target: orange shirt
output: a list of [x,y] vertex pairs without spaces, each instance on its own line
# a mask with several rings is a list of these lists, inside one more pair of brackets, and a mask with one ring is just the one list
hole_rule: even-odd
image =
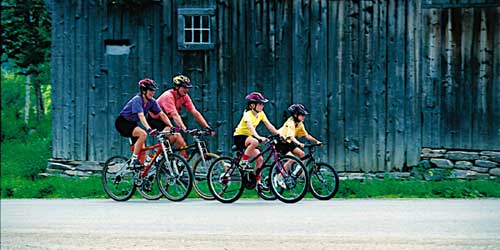
[[[184,96],[180,97],[174,89],[170,89],[166,91],[156,100],[163,112],[170,118],[175,114],[181,112],[182,105],[187,111],[191,112],[196,109],[191,99],[187,94]],[[157,113],[156,115],[150,112],[150,116],[155,119],[159,119],[159,115]]]

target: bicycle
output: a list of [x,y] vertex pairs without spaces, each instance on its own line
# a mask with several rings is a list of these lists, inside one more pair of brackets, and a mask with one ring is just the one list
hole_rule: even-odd
[[[208,182],[209,188],[213,196],[219,201],[225,203],[231,203],[240,198],[245,188],[250,189],[256,188],[259,192],[259,184],[262,189],[267,185],[275,197],[286,203],[293,203],[302,199],[307,191],[308,183],[308,175],[304,165],[298,158],[288,155],[280,156],[275,147],[281,137],[278,135],[273,135],[268,137],[265,148],[262,152],[248,161],[249,164],[253,162],[259,157],[263,155],[267,152],[270,152],[262,164],[263,168],[258,171],[255,178],[252,177],[253,169],[245,168],[244,170],[239,164],[243,151],[233,146],[233,151],[236,151],[236,157],[221,157],[213,162],[208,171]],[[261,172],[266,170],[267,163],[273,156],[273,161],[269,166],[268,180]],[[271,196],[265,196],[269,198],[274,198]]]
[[[172,201],[180,201],[186,198],[191,190],[193,177],[188,164],[182,156],[173,153],[171,146],[168,140],[168,135],[175,133],[175,128],[170,131],[165,131],[159,132],[158,137],[159,143],[154,145],[142,148],[140,155],[144,155],[147,151],[156,150],[151,160],[143,165],[139,168],[133,168],[129,166],[130,159],[120,156],[114,156],[108,159],[105,163],[102,174],[102,182],[105,192],[113,199],[117,201],[125,201],[131,198],[137,189],[143,197],[152,200],[159,199],[163,196]],[[152,185],[156,179],[157,185]]]
[[[194,177],[193,182],[193,187],[196,193],[202,198],[206,200],[211,200],[215,199],[209,190],[207,182],[207,177],[208,169],[212,162],[221,156],[209,152],[208,149],[207,143],[205,139],[206,136],[210,136],[212,132],[225,122],[218,121],[212,129],[194,129],[188,130],[185,132],[193,137],[194,143],[183,148],[174,149],[174,153],[175,152],[188,149],[195,149],[190,152],[187,162],[192,162],[192,172]],[[198,158],[194,158],[197,154]]]
[[308,149],[308,153],[303,157],[301,159],[304,163],[309,174],[309,188],[311,192],[314,197],[320,200],[328,200],[334,197],[338,191],[339,185],[339,177],[335,169],[330,165],[326,163],[322,162],[314,157],[314,148],[322,144],[305,144],[303,147]]

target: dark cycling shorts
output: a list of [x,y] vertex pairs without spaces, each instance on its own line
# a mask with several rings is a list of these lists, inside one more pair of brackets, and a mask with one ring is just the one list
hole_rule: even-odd
[[248,137],[249,136],[243,135],[235,135],[237,136],[233,136],[233,141],[234,145],[236,145],[239,150],[243,150],[247,147],[245,147],[245,142]]
[[289,152],[293,152],[294,149],[298,147],[299,146],[295,143],[293,142],[279,142],[276,146],[276,148],[280,154],[284,155],[288,153]]
[[121,136],[128,137],[132,137],[132,133],[136,126],[137,128],[138,126],[138,125],[136,121],[130,121],[121,116],[120,116],[116,119],[115,123],[115,127],[120,134]]
[[148,124],[152,127],[151,128],[159,130],[157,131],[162,131],[166,126],[166,125],[163,121],[159,119],[156,119],[149,117],[147,119]]

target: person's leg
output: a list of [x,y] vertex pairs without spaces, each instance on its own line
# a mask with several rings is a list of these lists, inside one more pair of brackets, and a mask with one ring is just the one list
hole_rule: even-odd
[[[170,143],[177,147],[177,148],[181,148],[186,146],[187,145],[181,134],[173,134],[175,135],[171,135],[169,138]],[[187,159],[189,157],[186,151],[184,150],[180,151],[179,150],[179,154],[183,156],[183,157]]]
[[131,163],[132,165],[136,165],[139,164],[137,157],[143,147],[147,137],[147,133],[141,128],[137,126],[137,127],[134,128],[132,132],[132,136],[137,138],[137,140],[134,145],[134,149]]
[[305,155],[304,151],[299,148],[300,147],[295,147],[293,150],[293,154],[299,158],[300,159],[302,159]]
[[245,141],[245,145],[246,149],[245,149],[244,153],[240,162],[240,166],[244,168],[246,168],[246,167],[248,163],[248,159],[252,156],[254,156],[258,154],[259,153],[255,154],[256,147],[259,145],[259,141],[256,138],[248,136]]

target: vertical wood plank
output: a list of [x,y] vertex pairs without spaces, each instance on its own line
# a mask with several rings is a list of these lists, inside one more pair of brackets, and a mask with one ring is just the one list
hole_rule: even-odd
[[405,113],[406,127],[405,140],[407,145],[406,150],[406,165],[413,166],[417,165],[420,159],[421,145],[421,128],[420,103],[419,98],[420,94],[419,89],[420,78],[419,73],[419,55],[420,46],[419,42],[420,32],[421,29],[417,26],[421,22],[420,1],[417,0],[407,3],[407,13],[417,13],[413,16],[407,16],[407,42],[406,63],[405,61],[407,75],[406,76],[406,98],[408,101],[407,109]]
[[346,164],[350,171],[358,171],[362,170],[360,165],[359,146],[360,141],[359,132],[359,118],[358,116],[360,107],[359,98],[358,80],[359,72],[358,57],[359,59],[359,39],[358,35],[360,22],[359,21],[359,2],[353,2],[348,5],[349,7],[347,19],[349,28],[347,31],[347,49],[346,53],[347,57],[347,65],[343,66],[343,70],[345,85],[345,129],[346,133],[345,137],[346,155],[347,159]]
[[327,146],[327,154],[329,159],[329,163],[334,165],[337,171],[345,170],[344,160],[343,133],[343,116],[342,112],[343,106],[343,100],[341,74],[343,47],[342,39],[343,35],[344,20],[344,2],[334,1],[328,1],[328,58],[327,62],[328,66],[328,94],[327,109],[329,110],[328,125],[329,131],[326,138],[320,138]]

